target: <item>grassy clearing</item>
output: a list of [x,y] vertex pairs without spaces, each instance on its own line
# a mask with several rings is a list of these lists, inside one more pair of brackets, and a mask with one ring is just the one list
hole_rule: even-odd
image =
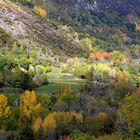
[[71,74],[67,73],[62,73],[60,68],[56,67],[52,67],[52,71],[49,73],[48,73],[47,77],[48,75],[48,80],[49,84],[48,85],[44,85],[38,88],[37,87],[35,91],[39,94],[40,93],[45,93],[52,94],[58,92],[59,92],[60,88],[60,85],[63,84],[71,84],[72,90],[75,91],[79,90],[81,87],[81,86],[85,85],[85,80],[77,78],[77,77]]
[[[43,93],[52,94],[58,92],[59,92],[60,88],[60,83],[49,83],[51,84],[41,86],[41,87],[35,89],[36,93],[39,94]],[[80,89],[82,87],[79,85],[72,85],[72,91],[76,91]]]

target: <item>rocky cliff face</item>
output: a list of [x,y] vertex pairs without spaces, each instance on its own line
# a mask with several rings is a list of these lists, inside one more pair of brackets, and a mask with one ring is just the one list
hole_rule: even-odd
[[0,27],[5,31],[9,33],[11,33],[14,38],[14,39],[22,41],[26,44],[30,44],[33,43],[35,47],[39,52],[40,50],[43,55],[48,54],[48,55],[53,53],[54,54],[61,55],[70,55],[79,54],[79,51],[75,44],[69,39],[66,38],[62,31],[59,30],[54,28],[46,19],[44,19],[32,11],[31,11],[20,5],[16,5],[6,0],[2,1],[0,1]]
[[114,10],[120,13],[128,15],[129,14],[133,14],[135,15],[140,14],[140,9],[139,11],[140,5],[140,1],[138,0],[95,0],[96,5],[98,10],[107,10],[109,9]]

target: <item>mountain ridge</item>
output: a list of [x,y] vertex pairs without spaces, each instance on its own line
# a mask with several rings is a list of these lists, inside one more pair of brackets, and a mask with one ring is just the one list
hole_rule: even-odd
[[[139,8],[140,2],[139,0],[134,0],[130,1],[126,0],[106,0],[108,1],[102,0],[92,0],[94,1],[88,0],[75,0],[77,1],[72,0],[68,1],[64,0],[47,0],[46,2],[48,5],[48,15],[49,19],[56,21],[64,25],[67,25],[71,27],[76,31],[85,34],[89,34],[89,35],[94,37],[111,43],[112,37],[112,36],[120,34],[120,32],[128,37],[129,41],[131,40],[131,44],[140,44],[140,32],[139,28],[140,20],[140,12]],[[108,34],[105,36],[103,35]]]
[[140,2],[139,0],[130,0],[132,1],[126,0],[92,0],[94,1],[88,0],[69,0],[71,1],[63,0],[64,1],[60,0],[48,0],[48,1],[53,3],[58,4],[63,7],[66,6],[68,7],[79,8],[95,11],[95,10],[100,11],[109,10],[107,9],[114,10],[120,12],[124,14],[133,14],[131,13],[138,15],[136,14],[140,14],[139,8]]

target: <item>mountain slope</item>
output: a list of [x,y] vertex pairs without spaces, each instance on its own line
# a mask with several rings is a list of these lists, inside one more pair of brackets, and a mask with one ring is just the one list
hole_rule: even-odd
[[140,26],[139,25],[140,21],[140,9],[139,11],[140,5],[140,1],[138,0],[131,0],[133,1],[125,0],[92,0],[94,1],[88,0],[69,0],[71,1],[63,0],[49,0],[47,1],[49,9],[48,12],[48,17],[53,20],[57,21],[60,23],[66,24],[73,27],[76,31],[89,34],[104,41],[110,42],[111,44],[112,40],[112,36],[121,32],[131,39],[131,44],[140,44],[140,32],[136,30],[136,25]]
[[77,56],[81,50],[79,50],[75,44],[71,40],[66,38],[63,32],[59,30],[57,30],[50,24],[44,19],[32,11],[26,9],[20,5],[15,5],[15,4],[8,1],[0,1],[0,27],[6,31],[6,32],[10,32],[16,40],[21,41],[30,46],[34,46],[34,50],[35,49],[39,51],[40,49],[40,53],[48,54],[65,55],[71,56],[76,54]]
[[73,8],[81,9],[85,9],[95,11],[95,10],[98,11],[102,11],[107,10],[109,9],[110,11],[113,10],[118,12],[122,14],[136,14],[134,15],[140,14],[139,7],[140,9],[140,1],[138,0],[130,0],[132,1],[128,0],[91,0],[93,1],[89,0],[68,0],[70,1],[64,0],[50,0],[48,1],[54,4],[58,4],[60,6],[65,7],[65,6]]

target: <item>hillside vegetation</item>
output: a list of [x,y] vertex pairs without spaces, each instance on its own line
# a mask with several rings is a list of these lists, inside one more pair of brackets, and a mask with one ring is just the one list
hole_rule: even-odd
[[2,0],[0,3],[0,140],[93,140],[139,140],[140,134],[140,25],[139,0],[97,0],[68,0]]

